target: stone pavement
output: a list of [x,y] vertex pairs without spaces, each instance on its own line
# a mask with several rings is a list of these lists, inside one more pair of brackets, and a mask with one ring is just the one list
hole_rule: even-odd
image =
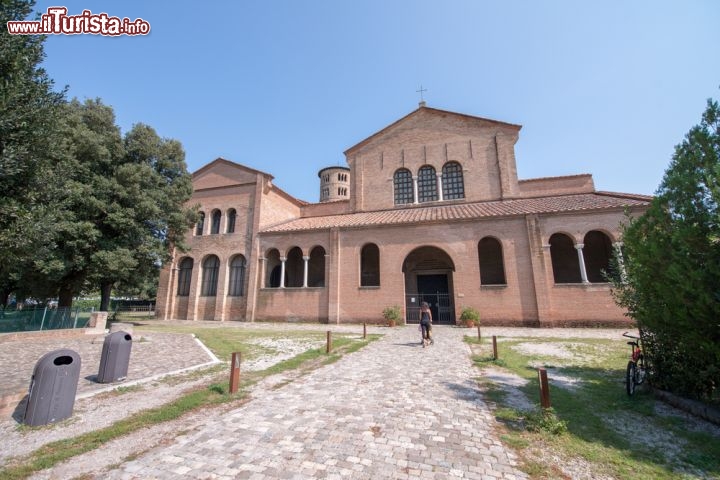
[[[80,355],[81,361],[80,377],[77,390],[77,397],[81,398],[109,388],[116,388],[120,383],[102,384],[95,382],[102,354],[104,335],[79,335],[74,337],[60,338],[47,337],[6,340],[0,342],[0,397],[27,392],[35,366],[42,355],[55,350],[67,348],[75,351]],[[135,380],[148,380],[156,376],[210,363],[216,360],[206,349],[189,334],[153,333],[133,335],[127,379],[122,385],[126,385]]]
[[422,349],[416,326],[383,330],[388,334],[363,349],[253,400],[239,408],[210,419],[201,427],[177,437],[173,443],[155,449],[113,470],[102,478],[133,479],[213,478],[218,479],[313,479],[317,478],[396,479],[414,478],[427,479],[462,478],[491,480],[528,478],[515,467],[515,457],[501,445],[494,431],[494,418],[478,392],[474,379],[478,374],[469,357],[469,348],[461,339],[473,331],[443,326],[434,327],[436,344]]

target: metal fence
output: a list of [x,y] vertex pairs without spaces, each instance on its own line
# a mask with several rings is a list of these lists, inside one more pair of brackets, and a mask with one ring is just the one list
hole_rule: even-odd
[[38,307],[26,307],[21,309],[9,308],[0,308],[0,333],[51,330],[81,328],[85,328],[90,318],[90,314],[95,310],[92,308],[71,308],[73,307],[53,308],[40,306]]
[[422,302],[426,302],[430,305],[433,315],[433,323],[450,324],[455,324],[454,306],[450,294],[436,293],[438,294],[410,294],[406,295],[406,319],[407,323],[419,323],[420,319],[420,307]]

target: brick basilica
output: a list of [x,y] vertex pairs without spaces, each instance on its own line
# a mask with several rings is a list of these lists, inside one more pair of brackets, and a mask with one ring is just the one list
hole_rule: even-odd
[[626,211],[637,216],[646,210],[651,196],[597,191],[590,174],[518,180],[514,148],[521,126],[427,107],[422,101],[419,108],[345,151],[347,167],[328,167],[318,172],[319,203],[311,203],[294,198],[273,184],[273,175],[218,158],[193,173],[194,193],[190,203],[201,205],[200,222],[187,234],[191,250],[176,254],[161,273],[155,314],[162,319],[237,321],[304,321],[338,323],[367,322],[380,324],[384,307],[399,305],[410,322],[418,320],[420,301],[430,302],[435,323],[454,323],[465,305],[479,309],[482,324],[519,326],[616,325],[628,322],[622,310],[614,304],[606,278],[612,259],[621,249],[620,226]]

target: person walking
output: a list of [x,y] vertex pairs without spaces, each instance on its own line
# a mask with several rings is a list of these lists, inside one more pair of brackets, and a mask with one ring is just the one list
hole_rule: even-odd
[[434,343],[432,336],[432,313],[429,306],[428,302],[421,302],[421,312],[420,327],[422,335],[422,344],[423,348],[430,344]]

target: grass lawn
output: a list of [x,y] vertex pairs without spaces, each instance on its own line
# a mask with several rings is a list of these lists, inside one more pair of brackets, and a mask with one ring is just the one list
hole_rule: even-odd
[[[701,428],[702,423],[677,414],[655,399],[650,391],[641,387],[633,397],[628,397],[623,386],[629,349],[624,340],[527,338],[498,338],[499,360],[492,360],[492,347],[486,340],[481,344],[468,337],[475,353],[474,360],[477,366],[500,368],[524,379],[527,383],[517,388],[536,406],[535,411],[526,411],[512,402],[508,391],[481,377],[480,381],[490,400],[496,404],[495,414],[504,426],[503,441],[517,451],[523,461],[522,467],[533,479],[565,478],[554,463],[540,453],[539,445],[566,460],[577,458],[590,465],[594,473],[621,479],[637,479],[720,478],[720,439]],[[543,415],[539,407],[538,366],[547,368],[550,387],[552,410]]]

